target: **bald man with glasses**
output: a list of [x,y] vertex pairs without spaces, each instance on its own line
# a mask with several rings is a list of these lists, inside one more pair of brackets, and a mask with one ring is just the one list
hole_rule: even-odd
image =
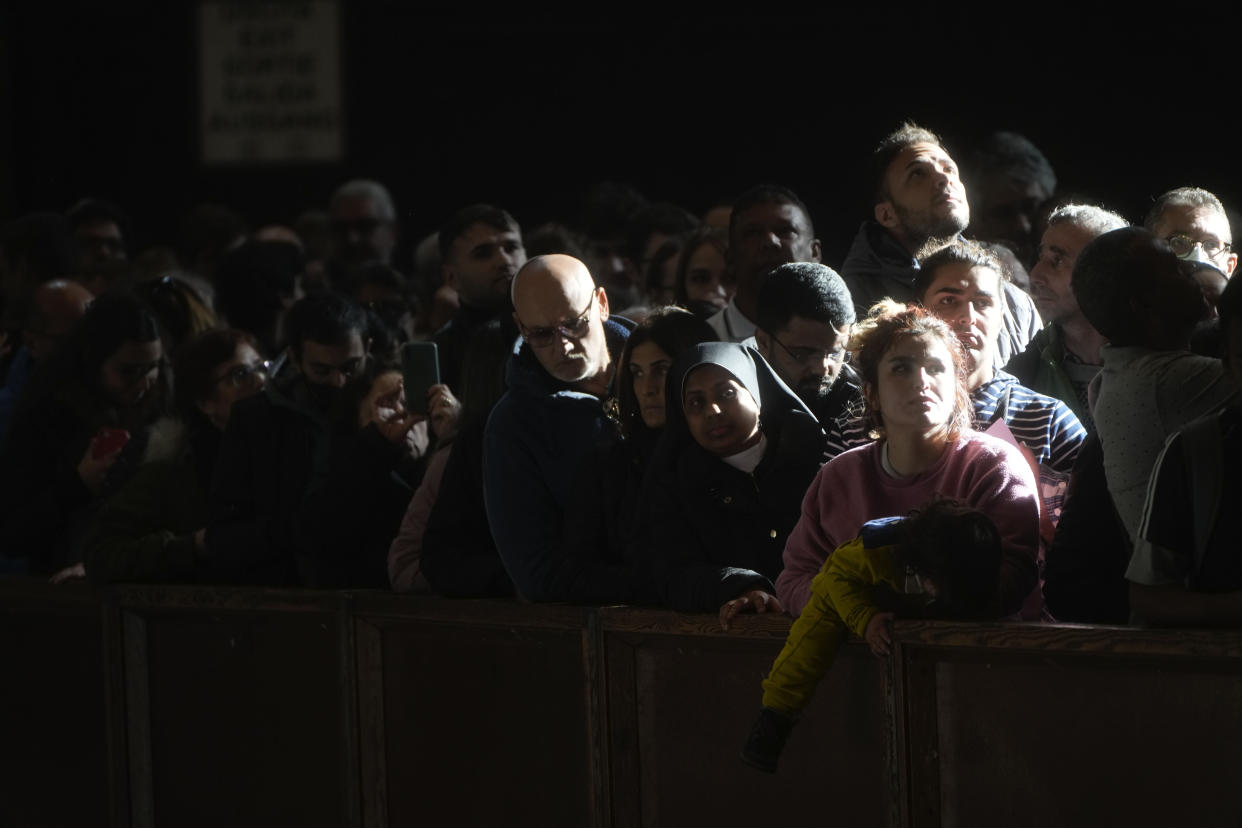
[[594,444],[611,435],[612,426],[604,413],[603,401],[632,323],[611,316],[606,290],[596,286],[584,263],[572,257],[556,254],[533,258],[519,270],[511,285],[515,321],[522,338],[506,370],[507,391],[490,414],[484,437],[484,489],[487,514],[499,554],[520,595],[530,601],[564,601],[567,589],[563,529],[573,501],[573,484],[578,463]]

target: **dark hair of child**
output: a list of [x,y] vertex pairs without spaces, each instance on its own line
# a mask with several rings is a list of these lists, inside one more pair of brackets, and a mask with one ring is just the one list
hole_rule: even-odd
[[898,545],[898,558],[912,573],[932,582],[936,588],[934,603],[936,617],[962,620],[983,618],[994,613],[997,584],[1003,553],[1001,537],[994,523],[986,514],[965,506],[954,499],[936,499],[918,511],[913,511],[901,526],[901,539]]

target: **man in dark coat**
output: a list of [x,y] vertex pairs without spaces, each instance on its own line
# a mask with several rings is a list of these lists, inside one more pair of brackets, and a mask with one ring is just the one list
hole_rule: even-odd
[[532,601],[564,600],[567,586],[562,577],[566,572],[565,519],[573,504],[573,486],[577,465],[592,447],[613,428],[604,411],[603,401],[632,323],[610,319],[608,298],[581,261],[566,255],[554,254],[531,259],[518,273],[512,283],[513,313],[524,342],[509,363],[506,380],[509,388],[490,414],[484,437],[484,490],[488,517],[497,548],[520,596]]
[[366,368],[369,343],[365,338],[366,319],[361,310],[337,294],[321,294],[300,299],[290,310],[284,323],[290,344],[288,372],[271,383],[261,393],[237,404],[226,427],[209,499],[209,518],[206,541],[210,554],[225,577],[245,584],[288,585],[302,583],[299,564],[306,493],[327,471],[329,463],[329,415],[345,383]]
[[462,394],[461,371],[467,346],[473,333],[492,319],[499,319],[504,333],[517,337],[511,318],[510,284],[517,271],[527,261],[520,228],[509,212],[491,205],[475,204],[458,211],[440,228],[438,236],[444,282],[457,292],[460,305],[454,317],[432,337],[438,348],[440,380],[458,394]]
[[841,438],[833,433],[854,409],[860,409],[862,404],[861,381],[846,362],[847,346],[855,319],[854,307],[849,292],[840,276],[830,268],[817,263],[800,262],[781,265],[770,273],[759,294],[758,325],[754,340],[755,347],[785,383],[794,390],[819,421],[832,440]]

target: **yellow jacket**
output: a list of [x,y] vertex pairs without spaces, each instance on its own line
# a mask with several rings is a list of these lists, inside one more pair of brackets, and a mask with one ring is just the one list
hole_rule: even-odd
[[763,684],[763,706],[794,716],[808,704],[818,683],[829,669],[847,629],[862,637],[877,608],[872,600],[875,585],[886,583],[898,592],[903,589],[905,569],[894,561],[895,530],[902,519],[889,519],[866,523],[860,536],[838,547],[829,557],[812,583],[810,600],[792,626],[785,644]]

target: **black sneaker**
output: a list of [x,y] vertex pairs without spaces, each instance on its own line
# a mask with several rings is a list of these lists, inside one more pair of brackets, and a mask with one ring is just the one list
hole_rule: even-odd
[[776,770],[779,758],[792,728],[796,721],[795,717],[767,708],[762,708],[759,716],[755,721],[748,739],[741,752],[741,758],[744,763],[763,771],[773,774]]

